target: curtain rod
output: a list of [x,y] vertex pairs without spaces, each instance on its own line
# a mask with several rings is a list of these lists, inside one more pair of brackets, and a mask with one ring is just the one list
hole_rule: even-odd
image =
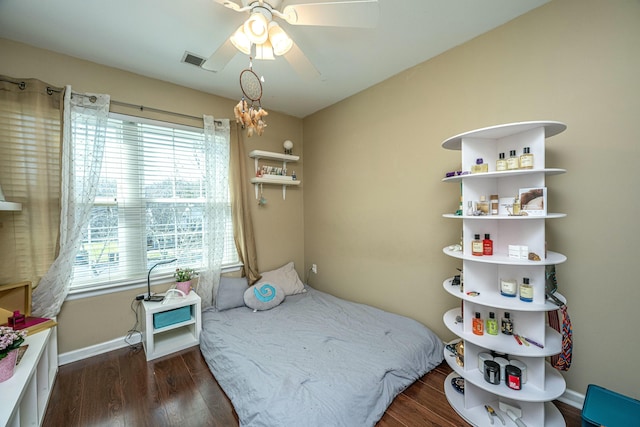
[[[164,110],[151,107],[146,107],[142,105],[133,104],[115,100],[111,100],[110,103],[112,104],[129,108],[133,108],[137,109],[141,111],[145,111],[167,114],[179,117],[197,120],[203,120],[203,118],[195,116]],[[95,96],[83,94],[82,93],[72,92],[72,95],[76,95],[81,96],[88,97],[93,104],[97,99]],[[217,124],[222,124],[222,121],[218,120],[213,120]]]
[[[0,77],[0,81],[1,81],[17,85],[20,90],[25,90],[26,88],[26,82],[24,81],[16,81],[6,77]],[[59,88],[50,86],[46,86],[46,91],[48,95],[52,95],[54,92],[58,93],[62,92],[63,88]]]
[[[179,117],[197,120],[202,120],[204,118],[195,116],[160,109],[133,104],[115,100],[111,100],[109,103],[129,108],[134,108],[139,110],[167,114]],[[0,78],[0,81],[3,81],[17,85],[23,91],[26,87],[26,82],[22,81],[16,81],[5,78]],[[91,103],[95,102],[98,99],[94,96],[71,91],[73,95],[88,97]],[[59,93],[63,91],[63,88],[59,88],[47,86],[46,91],[50,95],[55,92]],[[221,125],[222,121],[218,120],[214,120],[215,123]]]

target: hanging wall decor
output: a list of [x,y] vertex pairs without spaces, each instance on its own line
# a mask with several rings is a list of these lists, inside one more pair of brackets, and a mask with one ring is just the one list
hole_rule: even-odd
[[259,78],[252,68],[252,63],[250,60],[250,65],[248,69],[244,69],[240,74],[240,85],[243,95],[240,101],[234,108],[234,113],[236,122],[241,124],[243,128],[247,128],[247,136],[250,137],[255,133],[259,136],[263,135],[264,129],[267,125],[264,117],[268,115],[267,111],[261,107],[262,85],[263,78]]

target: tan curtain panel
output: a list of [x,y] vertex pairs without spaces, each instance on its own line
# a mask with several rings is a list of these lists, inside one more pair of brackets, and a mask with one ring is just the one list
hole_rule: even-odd
[[7,201],[22,203],[22,210],[14,212],[0,211],[0,246],[2,250],[0,257],[0,283],[28,280],[36,285],[57,255],[60,212],[60,146],[61,142],[62,90],[35,79],[19,79],[0,75],[0,185]]
[[234,237],[241,261],[244,265],[243,269],[243,273],[247,278],[251,285],[261,277],[258,272],[258,265],[254,234],[250,210],[250,195],[244,182],[247,172],[245,159],[247,158],[238,123],[236,124],[235,131],[235,138],[231,138],[232,141],[230,149],[230,179],[231,203],[234,231]]

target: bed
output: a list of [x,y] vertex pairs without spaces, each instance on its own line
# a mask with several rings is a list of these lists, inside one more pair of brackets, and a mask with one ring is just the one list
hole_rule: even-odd
[[368,306],[346,301],[306,286],[303,293],[287,296],[281,304],[269,310],[256,312],[245,306],[219,312],[214,306],[202,312],[203,326],[200,341],[201,351],[211,371],[231,401],[243,426],[374,426],[395,396],[443,360],[443,343],[433,332],[414,320]]

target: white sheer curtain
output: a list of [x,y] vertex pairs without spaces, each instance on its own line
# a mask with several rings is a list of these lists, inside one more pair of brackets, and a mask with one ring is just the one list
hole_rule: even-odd
[[93,94],[72,94],[71,87],[67,86],[65,92],[63,118],[63,132],[61,170],[61,197],[60,242],[58,255],[45,275],[43,276],[33,294],[33,312],[35,316],[52,317],[57,315],[67,295],[72,277],[74,260],[81,242],[82,230],[86,227],[94,201],[103,158],[110,99],[109,95]]
[[202,299],[202,307],[212,306],[215,293],[219,283],[223,256],[225,231],[227,227],[231,227],[227,220],[230,216],[229,174],[230,128],[228,119],[216,120],[211,116],[204,115],[204,128],[205,175],[206,199],[204,213],[205,240],[204,245],[206,269],[201,272],[197,292]]

